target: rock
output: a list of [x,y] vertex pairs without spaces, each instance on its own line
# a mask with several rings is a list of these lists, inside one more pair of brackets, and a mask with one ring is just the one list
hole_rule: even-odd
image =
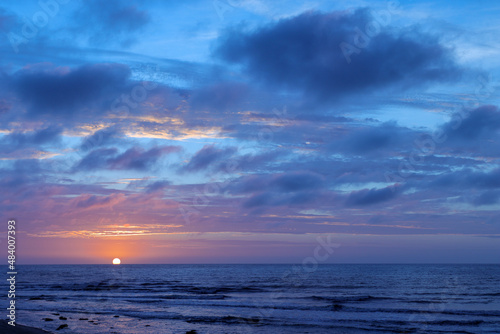
[[187,331],[186,334],[197,334],[197,331],[195,330],[189,330],[191,331]]
[[115,318],[118,318],[120,316],[118,315],[114,315]]
[[88,318],[79,318],[79,320],[88,320]]
[[50,318],[43,318],[44,321],[54,321],[54,319]]
[[16,323],[15,327],[10,325],[9,325],[7,320],[0,319],[0,333],[19,334],[51,334],[50,332],[43,330],[31,327],[20,325]]
[[68,325],[67,324],[63,324],[59,326],[56,330],[60,330],[68,327]]
[[67,320],[67,318],[63,316],[61,316],[60,315],[59,320]]

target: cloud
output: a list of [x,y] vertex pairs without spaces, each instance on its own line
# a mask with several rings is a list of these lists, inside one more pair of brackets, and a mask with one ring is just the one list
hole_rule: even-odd
[[467,110],[464,118],[461,113],[454,114],[452,120],[442,126],[444,133],[452,139],[469,140],[474,140],[483,136],[488,137],[500,130],[500,111],[497,106],[489,105],[485,105],[467,112]]
[[406,128],[400,127],[394,122],[387,122],[374,127],[368,127],[352,130],[350,135],[349,135],[344,139],[337,142],[332,145],[333,149],[351,153],[362,154],[386,148],[394,150],[401,145],[409,145],[408,139],[412,137],[412,132]]
[[146,193],[152,193],[163,190],[164,189],[170,185],[171,185],[171,182],[167,181],[157,181],[147,185],[146,189]]
[[75,206],[80,209],[99,208],[107,207],[111,207],[125,200],[125,194],[113,194],[109,196],[100,196],[85,194],[76,198],[75,202]]
[[7,113],[11,108],[11,104],[5,100],[0,100],[0,115],[4,113]]
[[30,116],[45,115],[49,114],[55,116],[70,117],[84,110],[90,114],[95,112],[94,108],[102,109],[104,102],[116,97],[120,91],[124,89],[130,74],[129,66],[117,64],[91,64],[72,69],[42,65],[25,68],[15,73],[12,78],[14,90],[20,98],[29,105]]
[[222,172],[230,173],[234,171],[248,171],[261,170],[268,169],[272,163],[278,159],[282,158],[291,153],[284,150],[275,149],[275,150],[264,151],[263,153],[247,154],[231,156],[230,160],[226,160],[222,163],[217,166],[217,171]]
[[229,192],[233,194],[250,194],[252,195],[243,202],[243,207],[250,208],[265,206],[302,205],[313,201],[320,197],[330,196],[323,191],[325,184],[324,178],[318,174],[306,171],[291,171],[293,172],[281,173],[273,175],[252,175],[244,177],[234,182],[228,188]]
[[205,145],[202,149],[197,152],[191,159],[188,164],[181,168],[181,172],[195,172],[207,169],[211,165],[217,162],[220,162],[230,157],[236,152],[236,148],[231,147],[220,149],[217,148],[213,145]]
[[474,171],[470,169],[466,169],[457,172],[451,173],[437,177],[431,184],[432,187],[449,187],[461,189],[489,189],[500,188],[500,168],[487,172]]
[[109,168],[112,169],[122,169],[126,170],[130,169],[139,170],[147,170],[152,167],[161,156],[167,153],[178,151],[178,148],[174,146],[168,146],[164,147],[155,147],[147,151],[141,148],[135,147],[129,149],[122,154],[114,158],[108,160]]
[[293,205],[300,206],[312,202],[323,195],[321,192],[311,191],[306,191],[304,192],[288,193],[284,193],[266,192],[253,195],[248,199],[243,202],[243,207],[248,208],[254,208],[266,206],[280,206]]
[[75,14],[75,21],[78,26],[73,30],[76,35],[83,35],[88,38],[88,43],[92,45],[102,46],[111,44],[123,47],[129,47],[137,41],[135,34],[141,32],[151,20],[149,13],[147,11],[139,9],[137,5],[127,3],[117,0],[101,1],[93,0],[91,1],[86,1],[82,6]]
[[276,187],[278,191],[289,192],[301,191],[301,190],[318,188],[322,186],[324,181],[320,175],[308,172],[294,172],[276,176],[275,176],[270,183],[270,187]]
[[233,111],[240,108],[245,98],[248,97],[248,87],[242,83],[234,82],[219,82],[215,84],[195,90],[190,100],[192,107],[198,110],[207,110],[221,112]]
[[395,198],[398,193],[398,188],[392,186],[380,189],[371,188],[373,189],[365,189],[358,191],[351,192],[346,202],[347,206],[363,206],[375,204],[391,200],[391,199]]
[[146,150],[140,147],[132,147],[121,154],[117,154],[118,150],[115,148],[102,148],[94,150],[89,153],[84,157],[80,161],[74,168],[75,171],[82,170],[108,169],[113,170],[137,170],[141,171],[150,170],[157,162],[161,157],[167,154],[179,151],[181,149],[177,146],[160,146]]
[[263,189],[268,189],[277,192],[294,192],[298,191],[323,188],[324,184],[324,178],[319,174],[307,171],[293,171],[285,173],[279,173],[272,175],[249,175],[239,179],[239,180],[230,186],[230,191],[236,194],[260,191]]
[[482,193],[473,199],[473,204],[477,206],[489,205],[493,205],[499,203],[500,201],[500,191],[496,190],[489,190]]
[[88,170],[103,169],[108,167],[108,158],[114,155],[119,151],[115,148],[99,148],[101,149],[96,149],[90,152],[84,157],[80,161],[75,168],[75,171]]
[[2,152],[10,151],[9,152],[19,149],[28,147],[37,148],[47,144],[55,143],[59,141],[63,130],[61,127],[53,126],[48,127],[37,131],[23,132],[13,132],[3,137],[0,142],[0,148]]
[[368,9],[359,9],[353,12],[337,12],[325,13],[313,11],[306,12],[294,17],[283,19],[255,29],[234,28],[223,32],[213,52],[214,56],[228,63],[242,65],[249,75],[260,81],[284,88],[302,91],[323,100],[335,100],[347,94],[366,92],[375,89],[380,90],[390,87],[415,87],[434,82],[446,81],[457,78],[462,71],[454,60],[452,51],[440,44],[437,38],[421,32],[414,28],[405,31],[395,32],[387,29],[372,37],[358,54],[353,55],[351,64],[347,62],[339,45],[344,42],[354,43],[353,39],[360,27],[364,27],[373,20]]
[[42,182],[42,169],[38,160],[34,159],[29,160],[19,161],[20,160],[14,161],[13,165],[11,169],[4,168],[0,169],[0,187],[3,189],[10,189],[12,190],[22,186],[27,185],[35,184],[38,182]]
[[99,130],[87,137],[83,140],[81,146],[80,144],[80,149],[84,151],[88,151],[97,147],[107,145],[113,144],[117,143],[119,139],[122,134],[120,131],[115,128],[104,128],[106,129]]

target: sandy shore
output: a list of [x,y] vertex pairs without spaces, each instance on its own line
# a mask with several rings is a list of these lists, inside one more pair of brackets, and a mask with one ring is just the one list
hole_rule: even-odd
[[8,324],[6,320],[0,320],[0,333],[11,334],[50,334],[50,332],[35,328],[16,324],[16,326],[12,326]]

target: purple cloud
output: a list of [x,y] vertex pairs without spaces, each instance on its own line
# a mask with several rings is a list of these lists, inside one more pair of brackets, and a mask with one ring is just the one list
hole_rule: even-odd
[[117,155],[119,149],[113,148],[102,148],[94,150],[89,153],[84,157],[80,161],[74,168],[75,171],[82,170],[108,169],[123,170],[138,170],[143,171],[151,169],[157,162],[164,155],[180,151],[179,146],[162,146],[160,147],[154,147],[148,150],[146,150],[140,147],[133,147],[120,154]]
[[218,149],[213,145],[206,145],[194,155],[191,159],[188,164],[181,168],[181,172],[195,172],[206,169],[215,163],[218,163],[230,157],[236,152],[236,148],[229,147],[229,148]]

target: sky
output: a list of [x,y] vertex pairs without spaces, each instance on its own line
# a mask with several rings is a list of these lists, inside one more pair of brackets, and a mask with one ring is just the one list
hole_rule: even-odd
[[[41,0],[0,3],[0,208],[2,220],[16,219],[17,263],[34,264],[109,263],[117,256],[125,263],[301,263],[306,267],[324,263],[500,263],[500,233],[500,5],[495,1],[276,1],[254,0],[118,1]],[[0,242],[6,244],[6,227]]]

